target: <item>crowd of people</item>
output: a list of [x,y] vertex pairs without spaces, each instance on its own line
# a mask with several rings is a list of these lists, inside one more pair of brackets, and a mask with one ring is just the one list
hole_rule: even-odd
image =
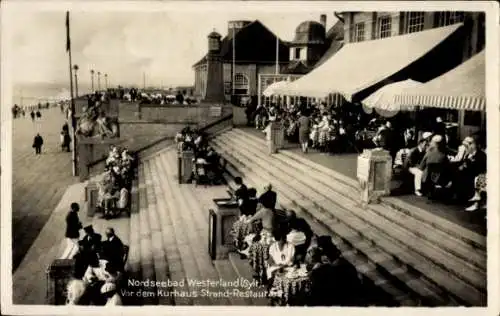
[[[374,113],[367,114],[352,105],[329,109],[324,103],[303,105],[299,104],[278,107],[274,104],[269,106],[260,105],[254,110],[247,110],[248,124],[269,134],[269,122],[279,122],[283,125],[288,142],[299,143],[303,152],[307,153],[311,148],[330,153],[355,152],[360,153],[365,149],[382,148],[388,151],[392,158],[394,170],[402,171],[403,188],[408,188],[408,183],[413,184],[413,192],[419,196],[425,195],[431,198],[452,197],[452,201],[464,204],[471,204],[465,210],[475,211],[485,206],[486,182],[486,155],[482,145],[485,141],[478,133],[465,138],[457,153],[450,145],[450,129],[439,115],[418,130],[414,122],[402,116],[391,119],[381,117]],[[409,181],[408,175],[414,175],[414,181]],[[451,194],[438,194],[444,191]]]
[[111,103],[109,93],[96,91],[95,93],[86,96],[87,98],[87,106],[82,109],[82,112],[77,124],[76,133],[86,137],[92,137],[113,138],[118,136],[118,123],[111,121],[102,105]]
[[104,218],[109,219],[118,216],[125,211],[129,211],[130,205],[130,194],[132,187],[132,182],[135,176],[136,165],[137,161],[127,150],[116,146],[112,146],[105,163],[105,170],[101,180],[98,183],[99,190],[98,197],[97,208],[101,210]]
[[38,103],[38,105],[22,106],[20,106],[16,104],[11,108],[13,119],[21,118],[22,117],[26,117],[27,110],[28,112],[29,110],[32,121],[35,121],[35,119],[39,119],[42,117],[41,112],[41,110],[45,109],[49,109],[50,105],[51,104],[47,102],[46,104]]
[[421,136],[416,146],[405,153],[401,151],[397,154],[403,158],[396,157],[396,162],[400,175],[413,177],[413,182],[407,181],[409,185],[413,184],[414,193],[418,196],[426,195],[430,198],[437,198],[441,197],[462,204],[469,204],[465,211],[475,211],[486,207],[486,179],[487,157],[485,152],[481,147],[481,138],[477,135],[466,137],[456,153],[452,154],[446,149],[446,140],[443,135],[424,132]]
[[67,305],[104,305],[109,306],[122,305],[119,291],[124,270],[124,264],[127,253],[126,247],[117,235],[112,227],[108,227],[105,232],[106,239],[102,241],[102,236],[94,231],[91,225],[84,227],[84,236],[80,239],[80,232],[82,225],[78,217],[79,207],[78,203],[71,203],[71,209],[66,218],[66,235],[69,245],[69,253],[63,255],[69,259],[74,259],[75,264],[72,277],[67,286]]
[[214,185],[223,183],[223,175],[224,166],[220,156],[212,147],[208,145],[207,135],[199,131],[193,130],[189,127],[186,127],[176,134],[175,141],[179,151],[192,151],[194,155],[193,160],[193,167],[190,180],[200,184],[212,184]]
[[[235,247],[242,257],[248,258],[256,280],[267,287],[267,292],[272,304],[289,305],[330,306],[359,306],[362,288],[362,279],[355,268],[343,258],[341,253],[332,242],[331,236],[317,236],[305,220],[297,216],[293,210],[280,210],[276,208],[277,194],[270,183],[259,197],[255,188],[248,188],[243,182],[241,178],[237,177],[235,183],[237,187],[234,193],[234,199],[238,202],[240,213],[239,219],[235,223],[232,230]],[[282,280],[287,279],[306,279],[304,289],[295,291],[294,295],[289,295],[283,300],[283,289],[279,285]]]
[[198,102],[198,100],[192,96],[187,95],[187,91],[178,91],[170,93],[163,91],[149,92],[145,90],[140,90],[136,88],[125,89],[121,87],[114,90],[110,90],[110,94],[112,98],[129,101],[130,102],[138,102],[141,104],[156,104],[160,105],[181,104],[187,105],[194,104]]

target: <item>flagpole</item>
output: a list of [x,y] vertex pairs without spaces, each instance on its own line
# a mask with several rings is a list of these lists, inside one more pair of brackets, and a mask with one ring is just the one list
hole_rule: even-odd
[[71,114],[70,118],[71,122],[73,138],[72,145],[72,168],[73,176],[78,176],[77,163],[77,155],[76,151],[77,147],[76,142],[77,142],[76,133],[75,105],[74,99],[73,88],[72,60],[71,50],[70,33],[69,14],[69,10],[66,13],[66,28],[67,34],[66,49],[68,53],[69,59],[69,68],[70,86],[71,108]]
[[277,35],[276,36],[276,58],[275,73],[276,75],[279,74],[279,39]]
[[234,97],[235,91],[235,54],[236,50],[235,43],[235,29],[233,25],[232,32],[232,50],[233,54],[232,63],[232,94]]

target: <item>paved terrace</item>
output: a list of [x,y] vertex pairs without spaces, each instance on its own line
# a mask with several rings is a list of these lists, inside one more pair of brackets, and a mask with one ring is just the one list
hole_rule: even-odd
[[[12,137],[13,145],[12,216],[13,268],[14,272],[50,216],[55,207],[60,200],[68,186],[77,181],[72,177],[71,158],[71,153],[61,152],[59,142],[59,134],[64,122],[64,116],[58,107],[42,111],[42,118],[34,123],[28,115],[24,118],[20,118],[13,121],[13,133]],[[43,155],[35,156],[32,146],[33,138],[38,131],[44,139]],[[54,228],[57,230],[65,228]]]
[[[398,199],[406,203],[416,206],[433,214],[439,216],[485,236],[486,234],[486,221],[484,217],[484,212],[465,212],[464,207],[456,205],[449,205],[438,202],[429,201],[427,198],[409,194],[407,195],[397,195]],[[352,153],[342,154],[335,154],[321,153],[312,149],[308,154],[303,154],[298,144],[295,144],[286,142],[285,149],[301,155],[310,160],[351,178],[356,180],[357,166],[357,154]],[[242,128],[246,131],[264,138],[265,134],[261,131],[251,128]],[[401,184],[397,181],[393,181],[391,185],[392,189],[396,189]]]

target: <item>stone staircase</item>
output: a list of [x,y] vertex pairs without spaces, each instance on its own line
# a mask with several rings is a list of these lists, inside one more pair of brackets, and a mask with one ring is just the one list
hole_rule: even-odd
[[[211,287],[193,284],[189,281],[221,280],[234,281],[241,276],[228,259],[212,261],[208,253],[208,210],[215,207],[212,198],[227,196],[226,186],[197,187],[193,184],[178,184],[177,175],[177,152],[175,146],[170,146],[162,150],[140,157],[138,195],[139,204],[137,210],[132,212],[130,220],[130,251],[127,268],[130,279],[145,280],[156,282],[177,282],[177,285],[154,287],[128,287],[129,292],[147,293],[139,299],[130,300],[125,304],[136,305],[265,305],[267,301],[260,299],[238,297],[232,294],[222,298],[218,293],[230,291],[234,289],[218,285]],[[177,291],[176,295],[164,295],[168,291]]]
[[335,242],[346,258],[367,278],[402,306],[486,306],[486,241],[484,237],[425,211],[405,204],[395,198],[385,198],[383,203],[362,207],[359,202],[359,194],[356,181],[327,168],[314,163],[299,155],[285,151],[269,156],[264,139],[239,129],[234,129],[212,139],[212,145],[228,162],[227,172],[232,176],[242,175],[246,182],[260,190],[267,183],[272,183],[278,193],[279,201],[282,205],[299,211],[303,217],[315,222],[316,229],[333,236]]

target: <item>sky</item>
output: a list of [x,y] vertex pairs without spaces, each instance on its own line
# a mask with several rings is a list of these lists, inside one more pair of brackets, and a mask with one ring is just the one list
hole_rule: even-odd
[[[240,10],[236,12],[215,12],[187,11],[134,12],[126,11],[105,12],[91,11],[70,11],[72,55],[73,63],[79,65],[78,79],[80,84],[85,85],[90,83],[90,69],[108,74],[109,85],[130,84],[142,85],[144,72],[147,86],[188,85],[194,84],[194,73],[191,67],[207,52],[207,35],[214,29],[223,36],[227,34],[227,22],[231,20],[259,20],[283,40],[292,40],[297,26],[306,19],[318,21],[321,13],[327,14],[327,29],[336,22],[333,12],[291,12],[285,13],[248,11]],[[10,21],[17,21],[8,25],[12,36],[12,66],[13,80],[17,84],[45,82],[46,83],[63,83],[68,81],[68,56],[65,50],[65,11],[56,11],[32,12],[23,10],[15,15]],[[103,77],[100,82],[104,84]]]

